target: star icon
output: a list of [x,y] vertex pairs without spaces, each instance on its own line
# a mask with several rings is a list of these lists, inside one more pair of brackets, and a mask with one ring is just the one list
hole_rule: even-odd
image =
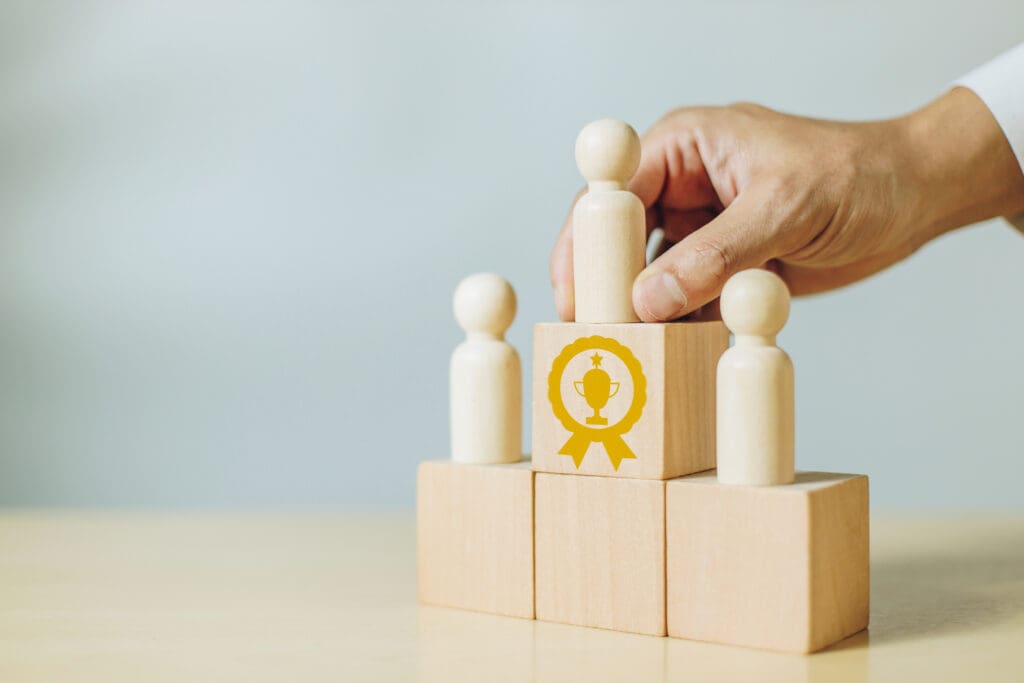
[[592,356],[590,358],[595,368],[599,367],[603,359],[604,358],[595,352],[596,353]]

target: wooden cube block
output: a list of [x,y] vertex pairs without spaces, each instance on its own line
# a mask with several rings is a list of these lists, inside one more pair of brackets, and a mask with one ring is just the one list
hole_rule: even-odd
[[728,331],[720,322],[685,322],[661,324],[602,324],[546,323],[534,326],[533,421],[533,466],[539,471],[649,479],[667,479],[712,468],[715,464],[715,374],[717,361],[728,344]]
[[516,464],[466,464],[449,461],[421,462],[418,472],[417,518],[417,559],[419,600],[424,603],[527,618],[534,616],[533,473],[527,460]]
[[538,619],[602,628],[665,636],[665,481],[536,473],[535,484],[536,614]]
[[782,651],[814,652],[867,627],[869,603],[869,526],[868,479],[864,476],[798,471],[794,484],[762,487],[722,485],[711,472],[669,481],[666,486],[668,626],[669,636]]

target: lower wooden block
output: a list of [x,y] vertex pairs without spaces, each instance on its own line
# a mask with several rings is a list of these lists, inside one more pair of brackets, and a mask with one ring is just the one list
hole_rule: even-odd
[[867,627],[869,608],[869,526],[868,481],[866,476],[805,472],[798,472],[794,484],[764,487],[719,485],[713,471],[670,481],[666,484],[667,552],[667,616],[669,636],[790,652],[814,652]]
[[665,635],[665,481],[537,473],[535,480],[536,616],[542,620],[655,635]]
[[418,471],[417,526],[418,599],[424,603],[527,618],[534,617],[533,478],[530,463],[477,465],[442,461],[422,462]]

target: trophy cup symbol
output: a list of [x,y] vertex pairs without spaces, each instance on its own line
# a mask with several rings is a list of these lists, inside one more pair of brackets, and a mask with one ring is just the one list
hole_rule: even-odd
[[603,358],[595,352],[590,358],[594,367],[587,371],[581,381],[574,381],[573,384],[576,391],[594,411],[593,415],[587,417],[585,421],[589,425],[608,425],[608,419],[599,413],[605,406],[610,398],[615,396],[620,388],[620,382],[612,382],[608,373],[599,366]]

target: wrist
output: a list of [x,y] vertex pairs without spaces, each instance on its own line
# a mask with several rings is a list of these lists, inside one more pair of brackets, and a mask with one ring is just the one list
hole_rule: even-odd
[[916,215],[917,229],[922,231],[922,242],[959,227],[995,217],[1024,212],[1024,177],[1006,137],[984,102],[971,91],[964,88],[955,88],[924,108],[892,122],[899,130],[898,153],[902,158],[913,199],[910,203]]

